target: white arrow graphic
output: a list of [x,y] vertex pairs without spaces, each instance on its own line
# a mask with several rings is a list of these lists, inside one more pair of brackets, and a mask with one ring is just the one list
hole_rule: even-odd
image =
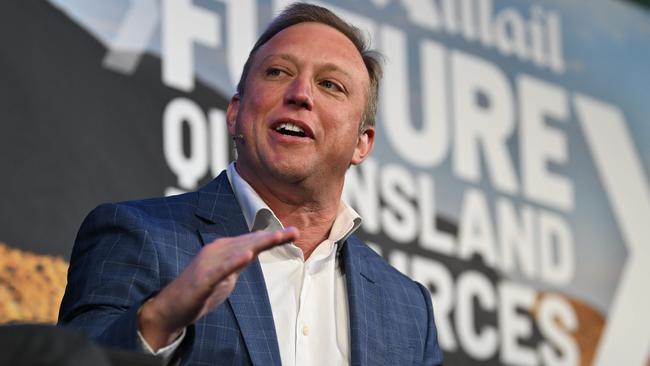
[[601,366],[620,365],[639,366],[646,365],[650,340],[650,286],[648,281],[650,273],[650,195],[645,175],[621,111],[616,107],[583,95],[575,95],[574,100],[579,122],[583,130],[600,177],[612,207],[627,248],[628,256],[597,351],[594,365]]
[[127,74],[131,74],[135,69],[158,25],[160,16],[158,1],[154,0],[139,0],[137,1],[131,1],[125,19],[121,24],[116,37],[109,46],[109,50],[103,60],[103,66],[110,69]]

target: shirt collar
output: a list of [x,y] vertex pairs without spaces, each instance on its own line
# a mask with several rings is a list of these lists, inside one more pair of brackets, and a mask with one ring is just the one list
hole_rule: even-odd
[[[252,187],[239,175],[235,167],[235,162],[231,162],[228,166],[226,170],[228,178],[236,198],[241,208],[250,231],[265,230],[275,230],[283,227],[278,218]],[[342,243],[362,225],[362,219],[357,212],[341,199],[328,239],[335,243]]]

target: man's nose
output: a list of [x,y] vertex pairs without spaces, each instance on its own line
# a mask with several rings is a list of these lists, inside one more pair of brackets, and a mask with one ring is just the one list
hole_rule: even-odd
[[310,110],[313,108],[312,86],[310,81],[306,78],[302,77],[296,77],[291,83],[286,91],[285,98],[285,103],[298,106],[300,108],[304,108]]

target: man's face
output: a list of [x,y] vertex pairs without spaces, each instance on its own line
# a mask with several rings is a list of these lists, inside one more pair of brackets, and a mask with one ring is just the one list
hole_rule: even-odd
[[235,95],[228,107],[228,127],[231,134],[243,134],[244,142],[237,142],[238,157],[237,168],[248,177],[263,180],[270,178],[292,183],[301,182],[307,179],[315,179],[323,184],[342,183],[345,172],[349,164],[360,164],[372,150],[374,139],[374,129],[370,128],[360,135],[358,129],[366,105],[369,77],[361,56],[351,41],[339,31],[320,23],[301,23],[284,29],[258,49],[246,81],[244,95],[241,99]]

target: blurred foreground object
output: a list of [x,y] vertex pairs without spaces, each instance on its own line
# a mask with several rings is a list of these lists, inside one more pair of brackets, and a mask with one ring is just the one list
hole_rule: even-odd
[[99,347],[83,334],[70,329],[60,328],[50,325],[23,324],[25,325],[8,325],[0,326],[0,342],[3,346],[0,356],[0,365],[27,366],[47,365],[68,366],[84,366],[88,365],[99,366],[150,366],[162,366],[162,360],[156,357],[132,352],[117,351]]

